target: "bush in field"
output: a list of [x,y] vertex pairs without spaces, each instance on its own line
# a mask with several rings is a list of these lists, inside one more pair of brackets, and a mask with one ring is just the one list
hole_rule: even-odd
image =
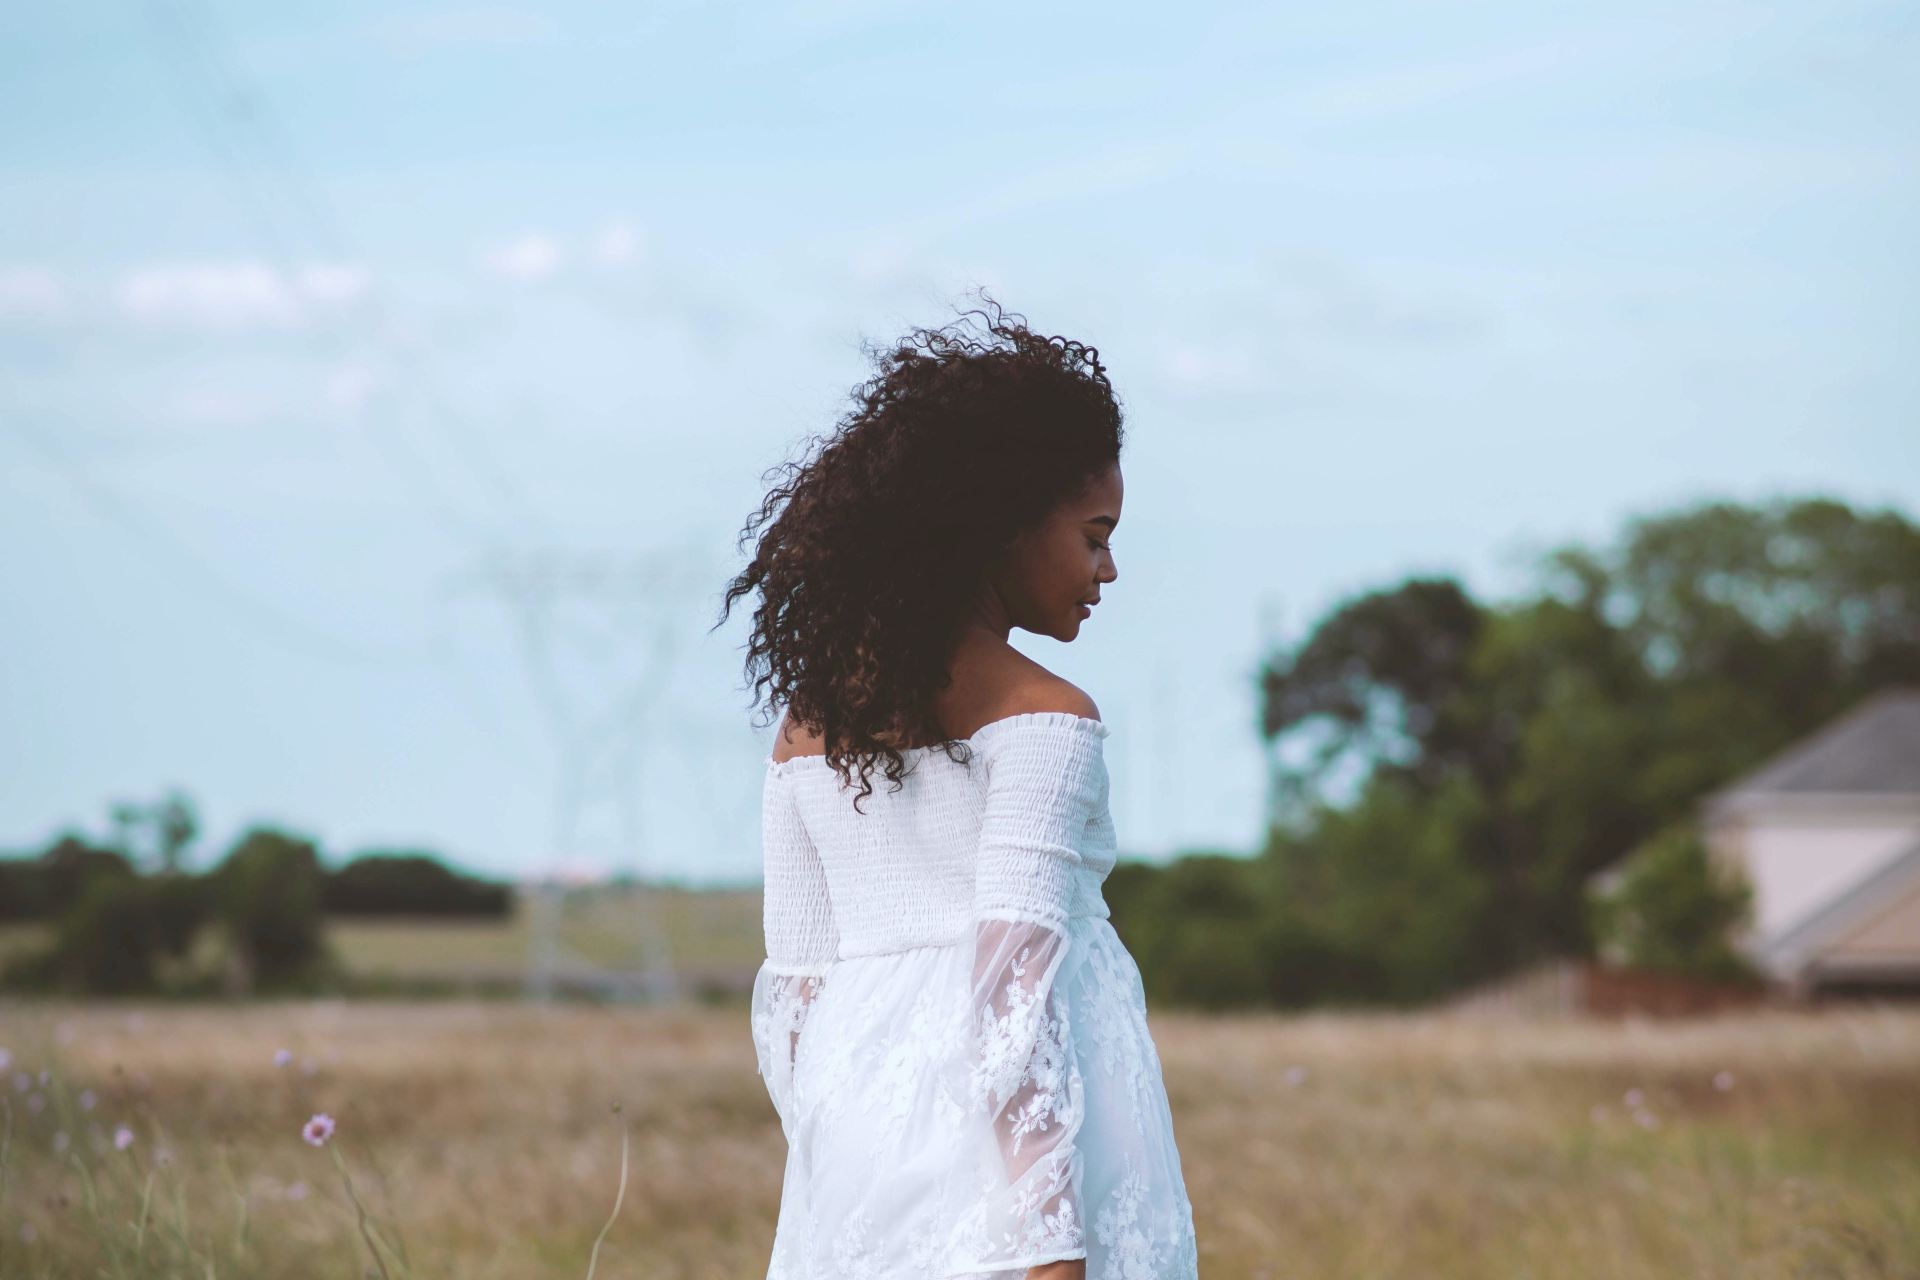
[[80,899],[61,918],[52,943],[44,954],[24,961],[14,976],[27,981],[90,994],[148,993],[160,987],[160,961],[185,957],[209,909],[207,886],[203,878],[176,874],[145,879],[129,874],[96,876],[88,880]]
[[1609,889],[1595,892],[1591,900],[1593,927],[1603,956],[1616,963],[1707,979],[1745,981],[1756,976],[1734,946],[1733,933],[1748,919],[1752,893],[1745,881],[1719,869],[1695,826],[1683,822],[1663,830],[1638,848],[1625,863],[1620,879]]
[[231,982],[241,989],[282,984],[308,976],[325,956],[322,929],[322,869],[314,842],[268,828],[253,828],[240,839],[214,874],[216,910],[230,946]]

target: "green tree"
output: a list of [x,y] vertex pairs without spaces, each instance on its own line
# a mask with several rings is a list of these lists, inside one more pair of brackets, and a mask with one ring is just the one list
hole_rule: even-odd
[[22,963],[17,975],[89,994],[120,994],[156,991],[161,987],[160,961],[185,957],[208,909],[205,880],[183,874],[144,878],[129,874],[90,877],[78,900],[60,917],[53,940],[45,952]]
[[[1564,546],[1544,556],[1526,595],[1484,606],[1447,578],[1418,579],[1341,602],[1297,646],[1269,656],[1260,677],[1261,723],[1285,765],[1273,789],[1284,801],[1266,850],[1292,955],[1315,957],[1330,982],[1355,983],[1374,999],[1394,999],[1549,954],[1592,954],[1595,942],[1584,888],[1594,873],[1689,814],[1700,797],[1883,686],[1920,681],[1920,528],[1893,511],[1859,511],[1827,498],[1797,498],[1750,506],[1719,502],[1631,520],[1611,546]],[[1412,885],[1432,902],[1408,902]]]
[[242,989],[286,984],[306,977],[325,957],[321,906],[323,875],[316,843],[269,828],[256,827],[242,835],[216,873],[218,912],[230,945],[234,985]]
[[180,871],[186,851],[199,833],[199,820],[190,798],[176,788],[151,805],[121,800],[110,807],[110,815],[116,834],[115,847],[137,864],[145,863],[164,874]]

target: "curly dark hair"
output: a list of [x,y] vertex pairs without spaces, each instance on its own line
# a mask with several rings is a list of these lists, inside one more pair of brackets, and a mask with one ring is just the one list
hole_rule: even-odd
[[946,737],[934,714],[934,693],[950,684],[949,663],[990,562],[1119,459],[1123,436],[1121,408],[1094,346],[1034,332],[980,289],[982,303],[941,329],[915,328],[889,348],[861,344],[878,372],[851,392],[854,405],[811,457],[774,466],[761,479],[776,482],[740,532],[738,550],[764,525],[750,563],[728,583],[716,628],[729,617],[735,599],[759,589],[744,669],[756,704],[784,704],[796,721],[818,730],[827,744],[827,759],[849,787],[859,769],[859,800],[872,793],[870,774],[881,758],[897,791],[906,765],[900,742],[933,738],[950,754],[965,743]]

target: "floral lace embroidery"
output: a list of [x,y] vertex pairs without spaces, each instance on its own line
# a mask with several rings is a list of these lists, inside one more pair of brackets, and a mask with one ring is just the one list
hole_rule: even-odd
[[939,991],[924,987],[917,995],[905,1024],[895,1028],[881,1049],[876,1079],[869,1082],[863,1108],[870,1119],[872,1134],[870,1155],[877,1160],[896,1147],[911,1117],[914,1100],[941,1053],[954,1041],[943,1023]]
[[814,1001],[823,987],[823,978],[815,975],[777,975],[768,984],[765,999],[753,1009],[750,1019],[758,1066],[789,1137],[795,1112],[794,1083],[798,1047]]
[[[989,1009],[983,1010],[980,1058],[975,1067],[976,1102],[999,1112],[1019,1093],[1024,1092],[1024,1100],[1005,1113],[1010,1154],[1017,1154],[1027,1134],[1048,1131],[1050,1119],[1067,1123],[1078,1118],[1070,1082],[1069,1021],[1064,1017],[1048,1017],[1033,993],[1016,981],[1004,987],[1009,1013],[996,1018]],[[1020,954],[1023,962],[1029,951],[1023,948]],[[1057,994],[1055,1004],[1064,1003]]]
[[1123,950],[1108,944],[1104,935],[1095,935],[1090,941],[1087,964],[1090,983],[1111,992],[1125,992],[1127,998],[1089,1001],[1095,1013],[1088,1025],[1089,1034],[1098,1048],[1097,1061],[1108,1077],[1123,1077],[1133,1105],[1130,1109],[1137,1134],[1148,1135],[1148,1118],[1160,1072],[1143,1013],[1144,996],[1138,970]]
[[875,1255],[871,1240],[872,1225],[867,1209],[863,1206],[848,1215],[833,1246],[833,1254],[837,1275],[847,1280],[883,1280],[884,1273],[881,1259]]
[[1127,1155],[1124,1178],[1095,1219],[1095,1238],[1108,1249],[1106,1266],[1098,1280],[1157,1280],[1154,1268],[1159,1252],[1142,1229],[1138,1219],[1146,1184]]
[[1022,947],[1009,965],[1010,979],[1002,991],[1007,1013],[996,1017],[990,1007],[981,1009],[979,1052],[972,1071],[973,1097],[983,1105],[1004,1106],[1021,1084],[1029,1063],[1031,1050],[1037,1030],[1036,1023],[1042,1019],[1039,998],[1018,979],[1026,976],[1031,947]]

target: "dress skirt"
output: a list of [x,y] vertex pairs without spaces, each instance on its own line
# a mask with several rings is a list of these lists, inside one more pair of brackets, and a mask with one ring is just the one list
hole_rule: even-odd
[[[1016,1267],[970,1268],[970,1233],[981,1231],[979,1170],[997,1167],[996,1136],[968,1118],[965,1083],[975,1049],[972,1009],[974,946],[971,939],[836,960],[824,976],[794,1047],[789,1148],[768,1280],[1023,1280],[1028,1266],[1061,1254],[1044,1252]],[[1078,1120],[1070,1211],[1083,1229],[1088,1280],[1196,1280],[1196,1241],[1158,1056],[1148,1031],[1140,972],[1106,917],[1088,915],[1068,920],[1068,943],[1052,985],[1052,1011],[1060,1018],[1065,1060],[1056,1064]]]

